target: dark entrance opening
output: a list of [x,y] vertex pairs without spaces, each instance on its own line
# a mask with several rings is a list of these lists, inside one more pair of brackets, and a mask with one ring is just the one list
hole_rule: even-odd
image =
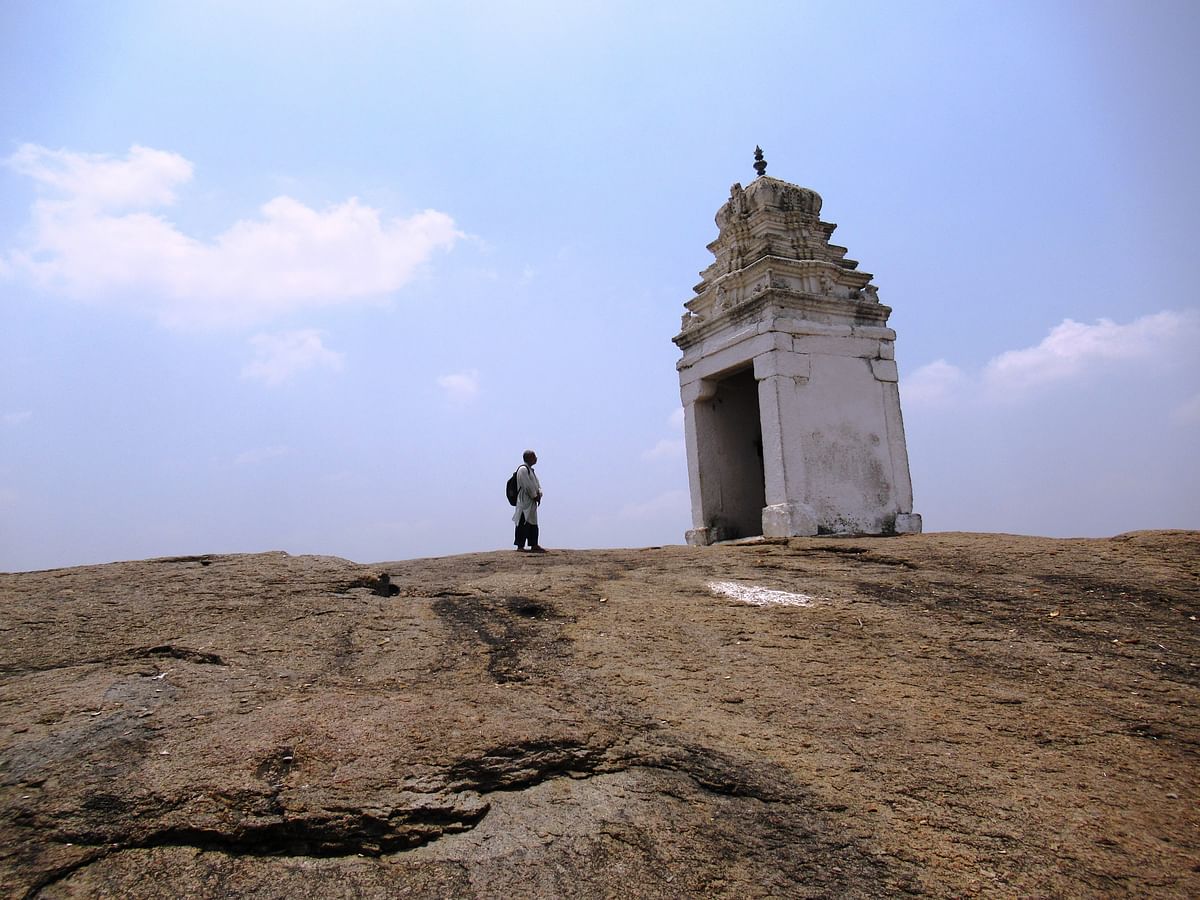
[[751,368],[747,368],[720,379],[710,405],[709,430],[706,458],[701,461],[702,472],[708,470],[706,497],[706,517],[719,529],[719,540],[762,534],[762,510],[765,505],[765,484],[758,385]]

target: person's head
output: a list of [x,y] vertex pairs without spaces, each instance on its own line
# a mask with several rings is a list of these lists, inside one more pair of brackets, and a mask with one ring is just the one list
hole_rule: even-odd
[[528,465],[533,465],[537,463],[537,458],[536,453],[532,450],[526,450],[523,454],[523,462]]

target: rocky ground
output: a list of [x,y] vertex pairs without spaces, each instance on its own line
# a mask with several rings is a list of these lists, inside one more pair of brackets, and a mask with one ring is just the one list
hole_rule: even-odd
[[[370,565],[278,553],[155,560],[0,576],[0,894],[18,897],[587,897],[1200,896],[1200,532],[1139,532],[1105,540],[1058,540],[1000,535],[940,534],[888,539],[811,539],[697,548],[484,554]],[[790,605],[754,606],[713,590],[713,582],[806,595]]]

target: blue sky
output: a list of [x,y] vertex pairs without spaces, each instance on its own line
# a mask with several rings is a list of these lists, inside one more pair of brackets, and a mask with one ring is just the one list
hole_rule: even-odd
[[678,544],[689,522],[673,336],[716,232],[713,216],[734,181],[749,182],[754,145],[763,145],[771,175],[817,189],[838,235],[892,308],[916,503],[928,529],[1084,536],[1155,527],[1200,527],[1200,314],[1197,236],[1200,14],[1193,3],[1036,2],[972,3],[38,3],[7,0],[0,16],[0,569],[17,570],[162,555],[280,549],[373,561],[508,547],[512,533],[500,487],[529,445],[541,456],[543,538],[550,548]]

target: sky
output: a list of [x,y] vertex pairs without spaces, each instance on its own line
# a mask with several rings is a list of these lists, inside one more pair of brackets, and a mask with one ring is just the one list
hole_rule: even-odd
[[754,146],[762,145],[771,175],[819,191],[838,242],[870,273],[892,315],[915,502],[927,529],[1101,537],[1141,528],[1200,528],[1200,268],[1195,211],[1200,203],[1200,6],[1190,2],[640,2],[128,2],[0,0],[0,570],[13,571],[172,555],[286,550],[368,562],[509,548],[513,534],[502,487],[528,446],[539,453],[542,540],[550,549],[680,544],[691,520],[673,337],[716,233],[713,217],[734,183],[751,181]]

